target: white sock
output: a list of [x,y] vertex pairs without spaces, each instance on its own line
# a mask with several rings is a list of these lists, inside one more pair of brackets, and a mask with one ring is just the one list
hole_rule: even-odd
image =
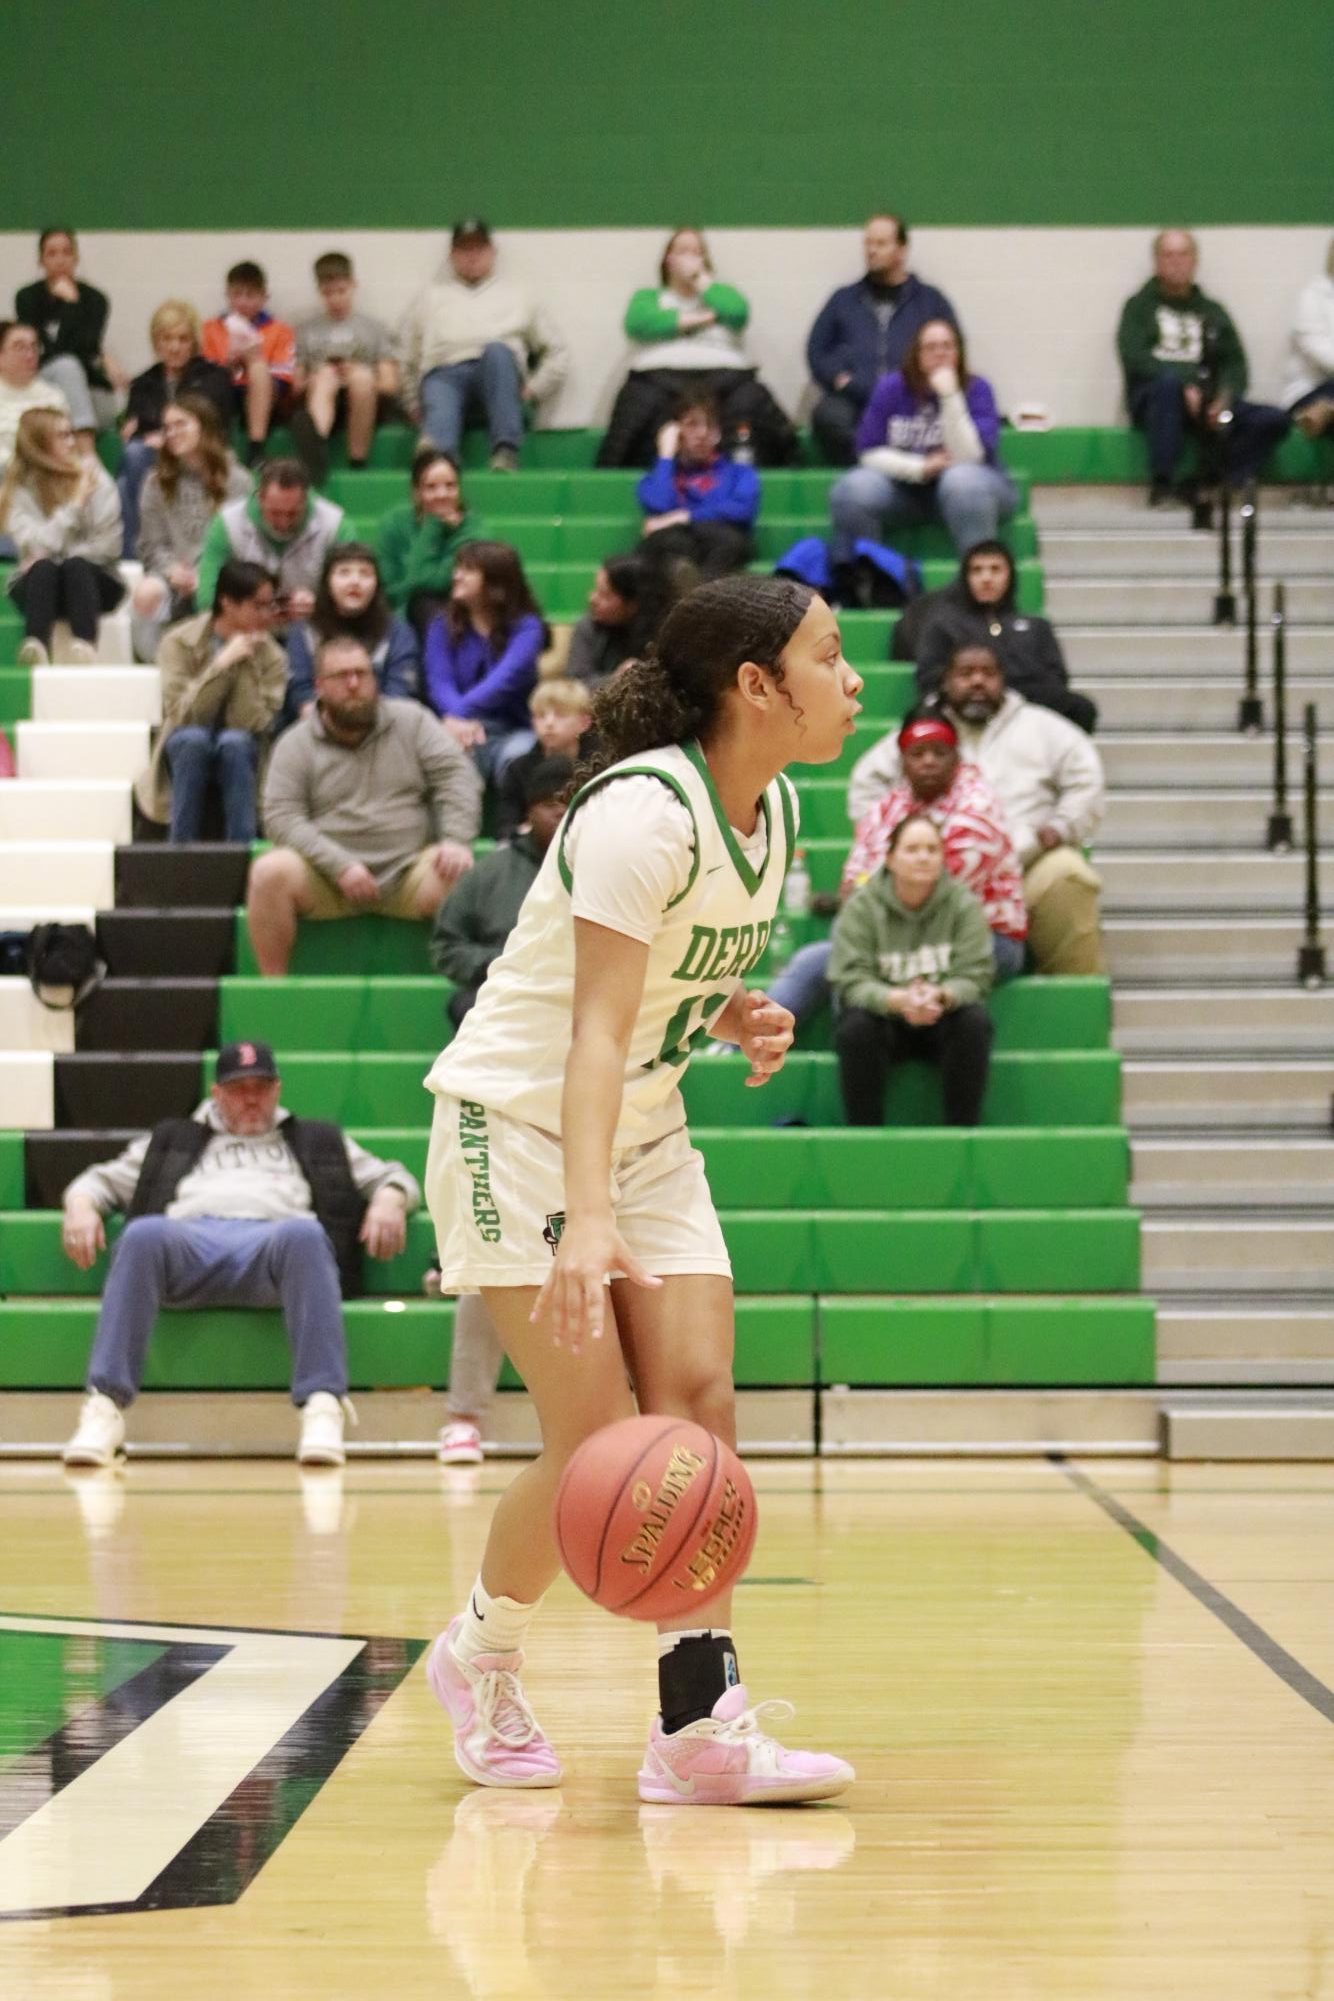
[[508,1597],[486,1593],[479,1574],[453,1643],[455,1654],[464,1662],[471,1662],[481,1655],[512,1653],[521,1650],[528,1626],[541,1601],[525,1604]]

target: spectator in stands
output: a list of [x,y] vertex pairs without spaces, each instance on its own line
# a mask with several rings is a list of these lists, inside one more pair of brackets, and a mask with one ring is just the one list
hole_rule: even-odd
[[870,216],[863,231],[864,277],[835,291],[821,309],[808,338],[806,361],[821,393],[811,413],[811,428],[828,463],[851,466],[857,459],[856,427],[880,377],[902,368],[914,336],[928,320],[958,325],[953,307],[942,292],[914,276],[909,269],[909,229],[902,219],[888,212]]
[[367,543],[349,542],[336,545],[327,557],[311,618],[290,628],[286,639],[289,673],[285,715],[289,722],[306,713],[315,700],[315,656],[320,644],[337,635],[351,636],[366,645],[382,695],[410,700],[420,695],[420,649],[413,627],[394,614],[385,593],[376,552]]
[[123,450],[117,477],[125,529],[125,554],[132,557],[137,549],[140,499],[143,483],[161,445],[163,420],[168,403],[186,395],[202,396],[213,406],[222,435],[230,437],[234,403],[230,373],[226,368],[205,359],[200,351],[201,325],[196,309],[185,301],[167,300],[155,310],[150,323],[150,338],[158,360],[130,382],[127,409],[120,428]]
[[328,474],[328,441],[340,417],[346,422],[348,467],[354,471],[366,467],[379,415],[393,408],[399,382],[391,334],[380,322],[356,309],[357,286],[350,257],[334,251],[315,259],[314,275],[324,312],[301,321],[296,328],[296,371],[293,384],[296,401],[291,420],[292,436],[316,486],[323,484]]
[[378,553],[385,592],[394,610],[405,615],[422,638],[434,617],[447,606],[456,556],[463,543],[480,539],[483,524],[467,510],[456,465],[449,455],[428,444],[415,453],[411,474],[412,499],[383,516],[378,529]]
[[25,636],[18,653],[19,665],[32,666],[49,663],[53,627],[58,619],[66,620],[72,636],[69,658],[75,664],[87,664],[96,659],[99,616],[120,603],[125,591],[117,571],[121,542],[121,518],[116,488],[95,455],[82,455],[70,417],[59,411],[32,408],[20,418],[13,454],[0,487],[0,534],[7,535],[18,551],[19,563],[5,587],[24,615]]
[[635,493],[646,517],[638,553],[651,563],[667,565],[684,560],[690,564],[698,582],[742,570],[754,554],[753,529],[760,505],[760,484],[753,465],[726,458],[720,451],[722,432],[718,407],[711,397],[702,394],[683,398],[675,421],[663,427],[658,439],[658,459],[653,469],[640,480]]
[[830,494],[835,564],[850,564],[857,539],[880,539],[902,525],[943,521],[960,553],[995,535],[999,521],[1016,511],[1018,493],[997,459],[999,417],[990,383],[969,372],[962,338],[951,323],[932,319],[918,329],[903,367],[879,380],[856,430],[860,464],[837,481]]
[[617,397],[596,461],[600,467],[651,466],[657,436],[684,396],[711,395],[719,408],[730,451],[739,446],[761,465],[786,465],[796,456],[797,438],[791,422],[746,358],[741,338],[749,318],[749,304],[740,292],[716,281],[705,239],[697,229],[681,228],[669,238],[660,266],[659,284],[634,292],[625,316],[625,332],[638,351]]
[[162,443],[157,463],[144,482],[137,553],[144,570],[131,593],[133,647],[137,660],[154,660],[166,625],[195,611],[199,564],[209,525],[228,500],[243,500],[250,491],[250,476],[234,459],[212,403],[200,395],[184,394],[167,404],[162,423]]
[[124,1443],[126,1412],[138,1393],[150,1338],[161,1307],[282,1308],[293,1361],[292,1400],[302,1413],[297,1458],[305,1465],[341,1465],[348,1380],[342,1299],[361,1291],[361,1258],[391,1259],[405,1247],[407,1218],[420,1204],[420,1189],[406,1167],[368,1154],[335,1125],[294,1117],[280,1105],[280,1076],[268,1044],[238,1041],[219,1051],[212,1094],[189,1119],[166,1119],[113,1160],[81,1173],[64,1191],[62,1238],[66,1254],[80,1270],[89,1270],[106,1244],[103,1218],[120,1209],[129,1219],[112,1253],[87,1374],[87,1390],[78,1425],[62,1456],[68,1466],[109,1466]]
[[202,346],[205,358],[228,369],[243,408],[247,435],[247,462],[253,466],[262,457],[272,423],[286,416],[291,403],[295,366],[295,341],[292,327],[269,313],[267,279],[260,264],[245,259],[230,268],[226,277],[227,312],[203,323]]
[[[61,389],[41,377],[38,371],[40,348],[36,330],[15,321],[0,321],[0,476],[11,460],[20,419],[30,409],[54,410],[68,415],[68,406]],[[11,539],[0,533],[0,561],[13,561],[16,553]]]
[[654,637],[670,601],[672,580],[637,553],[606,557],[597,570],[585,612],[573,628],[563,670],[568,677],[583,681],[592,691],[614,675],[627,661],[641,657]]
[[1200,441],[1205,466],[1213,459],[1235,486],[1252,480],[1290,425],[1287,411],[1246,401],[1247,362],[1239,334],[1227,310],[1197,286],[1198,248],[1189,230],[1160,230],[1153,243],[1154,276],[1122,307],[1116,342],[1124,377],[1126,401],[1132,424],[1146,434],[1150,461],[1149,505],[1160,506],[1178,498],[1193,499],[1193,481],[1178,492],[1172,481],[1188,432]]
[[937,693],[947,660],[958,647],[972,642],[990,646],[1002,662],[1008,686],[1027,700],[1062,714],[1092,735],[1098,717],[1095,703],[1070,687],[1068,672],[1055,630],[1046,618],[1019,612],[1015,603],[1016,573],[1013,558],[1000,540],[987,540],[972,547],[963,558],[958,577],[949,585],[915,599],[895,626],[891,648],[892,658],[916,660],[918,693],[925,698]]
[[[1024,872],[1024,893],[1029,915],[1029,947],[1039,973],[1102,974],[1106,968],[1099,926],[1099,879],[1081,851],[1100,823],[1106,803],[1102,761],[1088,736],[1062,717],[1007,690],[1003,668],[991,647],[971,645],[956,650],[946,669],[940,693],[958,730],[963,759],[978,764],[1002,805]],[[849,788],[849,813],[857,822],[899,778],[898,750],[888,735],[855,765]]]
[[885,1088],[894,1065],[912,1059],[935,1062],[941,1070],[946,1125],[976,1127],[987,1085],[993,1026],[984,1003],[994,977],[990,936],[981,906],[969,890],[947,871],[940,832],[925,814],[910,814],[891,832],[884,866],[853,895],[836,921],[829,975],[840,1004],[835,1034],[845,1115],[852,1126],[883,1126]]
[[163,637],[158,661],[162,680],[162,722],[149,769],[135,789],[142,812],[153,822],[169,821],[172,842],[201,841],[209,786],[215,778],[221,797],[225,841],[249,844],[257,835],[257,789],[273,722],[282,705],[288,673],[284,652],[270,634],[274,613],[274,587],[268,572],[252,563],[230,560],[219,573],[212,610],[174,625]]
[[110,304],[103,293],[76,278],[79,251],[73,230],[47,229],[40,234],[38,248],[42,277],[15,293],[16,318],[36,329],[41,342],[41,372],[64,393],[83,450],[91,452],[96,431],[109,428],[128,386],[128,377],[104,346]]
[[421,422],[423,438],[459,462],[466,419],[479,409],[489,431],[491,471],[517,471],[524,430],[524,406],[535,407],[558,391],[568,370],[567,346],[552,315],[515,279],[496,271],[496,250],[488,224],[474,216],[454,225],[447,276],[424,291],[408,313],[402,337],[404,399]]
[[329,550],[347,537],[343,508],[311,492],[308,473],[296,459],[274,459],[261,465],[254,494],[227,502],[211,522],[200,555],[197,597],[210,603],[220,565],[231,556],[260,564],[278,577],[278,613],[285,624],[310,618],[314,608],[316,591]]
[[447,730],[419,703],[382,697],[367,647],[349,635],[336,635],[319,646],[316,659],[316,706],[282,735],[270,761],[263,792],[265,828],[275,846],[253,863],[248,882],[248,922],[259,970],[266,976],[285,974],[301,918],[324,920],[367,914],[412,920],[430,918],[472,861],[471,843],[478,833],[482,786],[475,767]]
[[484,775],[499,784],[509,763],[531,747],[535,738],[529,725],[528,700],[536,681],[539,657],[549,642],[549,633],[527,581],[520,558],[509,544],[474,540],[460,550],[455,563],[449,603],[428,628],[424,660],[425,699],[461,748],[473,753]]
[[563,815],[565,798],[575,771],[568,757],[545,756],[525,770],[523,833],[480,859],[436,914],[431,937],[431,958],[434,968],[455,986],[445,1008],[450,1020],[456,1028],[473,1005],[491,963],[502,950]]
[[591,691],[585,683],[564,676],[538,682],[529,698],[529,710],[536,741],[530,750],[512,760],[499,786],[496,819],[496,838],[509,839],[526,820],[531,773],[557,759],[569,762],[572,774],[575,762],[588,754],[587,738],[592,727]]
[[1306,284],[1298,300],[1292,335],[1293,358],[1285,395],[1292,418],[1308,439],[1324,435],[1334,421],[1334,237],[1327,252],[1326,271]]

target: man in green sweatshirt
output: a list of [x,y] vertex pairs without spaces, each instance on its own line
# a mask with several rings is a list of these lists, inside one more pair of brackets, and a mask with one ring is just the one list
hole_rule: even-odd
[[211,522],[200,557],[195,595],[198,604],[212,605],[219,570],[229,559],[256,563],[276,578],[281,624],[310,618],[326,556],[334,545],[349,538],[343,508],[311,491],[309,476],[298,460],[280,458],[268,461],[260,469],[255,493],[224,505]]
[[1153,241],[1154,276],[1124,305],[1116,337],[1131,423],[1147,435],[1150,461],[1150,506],[1164,505],[1174,499],[1173,475],[1189,430],[1200,439],[1234,486],[1252,481],[1289,425],[1288,413],[1276,407],[1246,401],[1247,361],[1237,329],[1224,306],[1204,294],[1197,284],[1198,248],[1189,230],[1165,229]]
[[916,812],[901,822],[891,837],[884,867],[850,898],[836,921],[828,976],[838,1001],[836,1042],[846,1117],[852,1126],[881,1126],[884,1122],[884,1094],[890,1071],[898,1063],[914,1059],[936,1063],[941,1071],[946,1124],[967,1127],[978,1125],[988,1076],[993,1025],[984,1002],[994,978],[994,960],[986,915],[974,895],[945,869],[940,833],[927,815]]

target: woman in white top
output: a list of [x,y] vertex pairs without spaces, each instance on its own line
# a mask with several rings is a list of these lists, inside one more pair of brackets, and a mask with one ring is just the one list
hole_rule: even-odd
[[1292,335],[1293,362],[1284,398],[1298,427],[1311,439],[1323,435],[1334,422],[1334,238],[1327,254],[1326,272],[1309,281],[1299,297]]
[[696,228],[681,228],[669,238],[659,269],[659,284],[634,292],[623,325],[636,350],[627,378],[618,394],[596,462],[600,467],[651,466],[658,434],[686,395],[708,394],[718,405],[722,416],[725,452],[744,451],[759,465],[784,465],[796,458],[797,440],[794,427],[745,356],[742,337],[749,318],[749,303],[739,291],[716,280],[705,238]]
[[[478,1784],[535,1787],[559,1784],[562,1769],[518,1682],[526,1625],[560,1568],[550,1525],[556,1484],[571,1454],[594,1430],[632,1414],[631,1374],[640,1410],[687,1416],[735,1442],[731,1268],[699,1154],[690,1145],[679,1084],[693,1050],[713,1034],[739,1044],[759,1086],[781,1066],[792,1037],[790,1015],[744,985],[766,946],[796,834],[795,799],[784,766],[835,760],[858,712],[859,677],[843,658],[838,626],[824,601],[790,581],[742,576],[700,586],[668,614],[655,649],[599,691],[594,718],[600,749],[475,1005],[427,1080],[437,1099],[426,1179],[445,1292],[478,1292],[537,1408],[544,1448],[501,1497],[472,1599],[430,1651],[427,1678],[453,1720],[459,1767]],[[724,1804],[831,1796],[853,1778],[844,1761],[786,1750],[761,1731],[740,1685],[726,1595],[713,1603],[707,1630],[688,1614],[660,1630],[660,1704],[638,1782],[641,1799]]]
[[118,605],[125,591],[116,567],[121,549],[121,510],[116,488],[97,457],[82,454],[68,413],[34,408],[20,419],[13,455],[0,488],[0,528],[17,546],[19,563],[6,589],[24,614],[25,636],[17,655],[20,665],[35,666],[49,663],[52,628],[59,618],[67,621],[72,635],[70,661],[82,665],[95,660],[99,616]]

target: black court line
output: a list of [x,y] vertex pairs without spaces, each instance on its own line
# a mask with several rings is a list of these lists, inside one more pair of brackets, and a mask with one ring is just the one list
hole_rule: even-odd
[[1325,1720],[1334,1724],[1334,1692],[1263,1628],[1099,1484],[1068,1463],[1063,1453],[1051,1452],[1046,1457],[1071,1484],[1103,1512],[1230,1631],[1257,1658]]

